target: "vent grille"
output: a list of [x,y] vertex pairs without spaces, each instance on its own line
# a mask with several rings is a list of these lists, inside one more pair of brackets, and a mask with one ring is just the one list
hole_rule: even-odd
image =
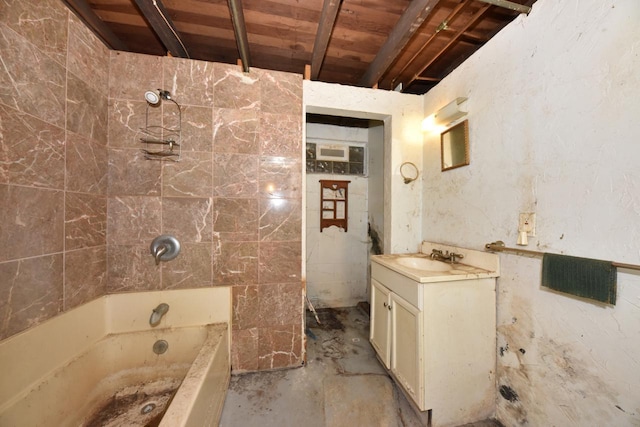
[[349,160],[349,148],[350,147],[346,146],[319,145],[318,145],[316,153],[316,158],[319,160],[337,161],[348,162]]

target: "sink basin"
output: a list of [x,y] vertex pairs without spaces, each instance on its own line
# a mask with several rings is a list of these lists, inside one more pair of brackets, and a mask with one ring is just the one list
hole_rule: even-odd
[[[400,275],[396,278],[401,281],[407,279],[422,284],[499,277],[499,257],[494,254],[459,247],[423,242],[419,252],[415,253],[382,254],[371,256],[372,276],[375,269],[376,274],[382,274],[390,281],[397,280],[390,277],[394,274]],[[464,263],[451,263],[434,259],[430,255],[435,249],[443,253],[464,253]]]
[[422,270],[442,272],[452,270],[452,266],[443,262],[434,260],[428,258],[422,257],[400,257],[396,259],[397,263],[405,267]]

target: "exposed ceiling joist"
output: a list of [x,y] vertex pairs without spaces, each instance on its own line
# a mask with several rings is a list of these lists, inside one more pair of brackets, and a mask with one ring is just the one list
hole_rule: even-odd
[[335,23],[342,0],[324,0],[321,16],[317,31],[313,49],[311,65],[311,77],[314,81],[318,78],[321,68]]
[[456,33],[442,49],[435,55],[424,65],[421,68],[410,80],[404,87],[408,86],[420,76],[428,67],[434,63],[461,37],[468,28],[475,24],[477,20],[481,18],[484,13],[489,9],[491,5],[487,4],[480,8],[467,23],[466,25],[459,29]]
[[360,81],[361,86],[370,87],[376,84],[388,69],[414,34],[418,29],[440,0],[413,0],[406,9],[389,35],[386,41]]
[[434,77],[424,77],[420,76],[422,77],[418,77],[414,80],[418,81],[429,82],[440,82],[442,79]]
[[250,57],[247,32],[241,0],[228,0],[229,7],[239,54],[242,62],[243,72],[249,72],[250,64]]
[[108,47],[116,50],[127,51],[128,47],[121,39],[117,37],[113,31],[98,17],[85,0],[63,0],[64,2]]
[[435,39],[438,35],[439,32],[448,29],[449,24],[463,9],[468,3],[468,1],[463,0],[456,6],[453,9],[442,23],[438,27],[436,30],[415,54],[410,58],[392,81],[392,86],[395,87],[395,83],[398,79],[405,71],[423,52]]
[[[151,55],[185,57],[199,60],[241,65],[248,72],[249,67],[300,74],[305,69],[305,78],[344,85],[375,87],[419,94],[429,91],[437,82],[428,78],[443,78],[507,24],[517,18],[527,19],[512,8],[502,7],[492,4],[509,2],[528,8],[534,4],[536,0],[487,0],[491,5],[485,14],[468,27],[468,23],[479,9],[489,5],[482,0],[219,0],[63,0],[92,30],[110,48]],[[445,50],[441,50],[452,38],[457,40]],[[417,73],[426,64],[430,67]]]
[[178,32],[161,0],[134,0],[136,4],[150,25],[169,53],[175,57],[190,58],[189,54],[185,46],[180,37]]
[[506,0],[477,0],[479,1],[490,4],[505,8],[521,13],[529,14],[531,10],[531,7],[523,5]]

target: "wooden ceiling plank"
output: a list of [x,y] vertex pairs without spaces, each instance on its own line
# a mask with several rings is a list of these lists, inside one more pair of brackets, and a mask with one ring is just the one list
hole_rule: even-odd
[[250,59],[248,38],[241,0],[228,0],[229,7],[239,54],[242,61],[242,67],[244,72],[249,72],[250,66]]
[[311,79],[315,80],[318,78],[320,71],[326,52],[342,0],[325,0],[324,3],[316,36],[313,49],[311,65]]
[[128,51],[128,46],[102,21],[85,0],[62,0],[105,44],[112,49],[124,51]]
[[152,32],[149,28],[148,24],[140,14],[133,15],[128,13],[114,12],[110,12],[101,11],[99,16],[111,29],[114,24],[122,24],[140,27],[143,27]]
[[383,75],[388,69],[417,30],[440,0],[413,0],[402,15],[374,60],[369,67],[360,81],[361,86],[370,87],[377,83]]
[[247,13],[250,11],[276,17],[285,18],[308,22],[316,24],[318,22],[321,10],[320,7],[316,7],[320,2],[320,0],[310,1],[289,1],[253,0],[243,0],[243,4]]
[[172,56],[184,58],[190,58],[189,54],[178,33],[178,32],[161,0],[134,0],[134,1],[158,37]]

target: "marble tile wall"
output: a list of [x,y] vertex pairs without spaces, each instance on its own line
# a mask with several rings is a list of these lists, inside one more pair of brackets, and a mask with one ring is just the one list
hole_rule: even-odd
[[[0,0],[0,158],[0,340],[106,293],[213,286],[233,286],[233,369],[237,372],[298,366],[303,360],[301,257],[301,203],[302,79],[297,75],[253,69],[245,75],[236,66],[108,51],[59,0]],[[143,159],[137,139],[146,115],[144,91],[158,88],[169,90],[182,107],[182,157],[180,163],[162,163]],[[157,267],[148,251],[150,240],[162,233],[174,234],[183,243],[181,256]],[[168,126],[176,122],[176,112],[166,103],[150,112],[150,121]]]
[[[120,52],[110,52],[108,126],[108,216],[107,223],[108,267],[107,292],[115,292],[219,286],[233,286],[233,326],[232,365],[235,372],[280,368],[301,365],[303,355],[301,258],[302,184],[301,152],[302,134],[302,78],[298,75],[253,69],[246,75],[237,66],[167,57],[163,58]],[[182,108],[181,160],[175,163],[146,160],[140,154],[139,129],[144,125],[147,105],[143,97],[145,90],[167,89]],[[156,266],[148,250],[151,240],[159,234],[172,234],[180,240],[183,251],[175,260]],[[150,108],[150,120],[168,127],[176,123],[176,106],[166,101],[158,108]]]
[[0,340],[106,293],[107,229],[107,124],[108,51],[59,0],[0,0],[0,55],[3,65],[0,69]]

